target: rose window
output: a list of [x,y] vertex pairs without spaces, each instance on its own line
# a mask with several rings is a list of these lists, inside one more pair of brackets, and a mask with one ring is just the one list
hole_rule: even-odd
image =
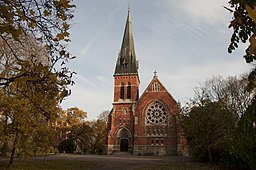
[[167,115],[166,111],[167,111],[165,107],[160,103],[159,102],[155,102],[149,106],[146,112],[146,123],[149,124],[167,124]]

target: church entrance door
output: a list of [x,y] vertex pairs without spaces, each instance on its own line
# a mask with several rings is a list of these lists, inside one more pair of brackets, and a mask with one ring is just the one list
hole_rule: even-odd
[[121,139],[120,147],[120,151],[123,152],[127,152],[128,150],[128,139]]

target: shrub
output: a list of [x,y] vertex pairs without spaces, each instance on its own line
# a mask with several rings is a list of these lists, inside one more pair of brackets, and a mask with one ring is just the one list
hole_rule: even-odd
[[60,153],[73,153],[75,149],[75,147],[73,141],[70,139],[66,139],[62,141],[61,141],[58,146],[58,149]]

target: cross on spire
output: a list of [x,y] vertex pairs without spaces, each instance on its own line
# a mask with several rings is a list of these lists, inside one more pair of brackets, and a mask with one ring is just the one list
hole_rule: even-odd
[[158,78],[156,69],[154,72],[154,76],[152,77],[157,78]]

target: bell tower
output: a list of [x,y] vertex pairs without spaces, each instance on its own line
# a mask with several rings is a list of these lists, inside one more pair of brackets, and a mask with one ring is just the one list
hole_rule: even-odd
[[138,62],[136,58],[132,29],[132,26],[130,16],[130,10],[128,10],[128,14],[125,27],[121,48],[120,52],[119,52],[113,77],[114,77],[114,96],[113,107],[110,114],[109,118],[109,122],[108,147],[108,154],[111,154],[115,152],[133,152],[133,133],[134,111],[135,105],[139,98],[139,84],[140,82],[138,72]]
[[125,29],[122,43],[120,52],[119,52],[116,64],[116,66],[114,74],[114,103],[117,102],[124,102],[124,103],[128,102],[137,101],[138,99],[139,75],[138,77],[138,62],[136,58],[135,50],[133,37],[132,28],[130,17],[130,10],[128,10],[128,14]]

